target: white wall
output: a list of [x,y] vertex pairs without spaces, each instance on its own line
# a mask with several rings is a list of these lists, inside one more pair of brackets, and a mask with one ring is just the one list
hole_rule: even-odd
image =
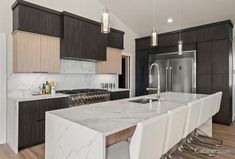
[[6,34],[2,33],[0,33],[0,144],[5,143],[6,141],[6,130],[5,132],[6,126]]
[[[27,91],[32,90],[39,82],[34,83],[35,77],[38,77],[40,75],[30,74],[12,74],[12,38],[11,34],[12,30],[12,15],[11,6],[16,0],[1,0],[0,11],[0,32],[5,32],[7,35],[7,70],[8,78],[7,82],[11,93],[16,92],[20,88]],[[104,5],[98,0],[59,0],[61,1],[55,0],[27,0],[30,2],[50,8],[59,11],[67,11],[96,21],[100,21],[100,16],[102,12]],[[131,85],[132,95],[134,95],[135,77],[135,38],[138,36],[134,32],[127,27],[123,22],[118,19],[115,15],[111,14],[111,26],[117,29],[119,29],[125,32],[124,40],[124,44],[125,48],[122,52],[130,54],[133,56],[131,67],[132,70],[131,75],[131,80],[132,84]],[[85,76],[90,79],[99,79],[103,78],[99,75],[91,75]],[[42,75],[39,79],[46,79],[50,78],[54,79],[55,75]],[[27,76],[28,81],[32,83],[31,87],[28,87],[26,82],[21,78]],[[68,77],[70,75],[56,75],[56,79],[63,79]],[[77,77],[75,79],[85,79],[83,74],[72,75]],[[12,83],[18,81],[22,81],[22,83],[14,84],[16,83]],[[108,79],[114,80],[112,77],[104,77]],[[79,84],[77,87],[81,86]],[[1,116],[5,114],[0,114]]]

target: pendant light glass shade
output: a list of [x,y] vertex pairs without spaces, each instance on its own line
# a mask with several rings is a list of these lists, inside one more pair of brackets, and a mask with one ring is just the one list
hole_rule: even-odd
[[180,40],[178,42],[178,55],[183,55],[183,42],[184,41]]
[[101,32],[105,34],[110,33],[110,29],[109,16],[108,9],[105,7],[102,14],[101,19]]
[[155,27],[152,31],[151,38],[151,46],[153,47],[157,47],[158,45],[158,35]]

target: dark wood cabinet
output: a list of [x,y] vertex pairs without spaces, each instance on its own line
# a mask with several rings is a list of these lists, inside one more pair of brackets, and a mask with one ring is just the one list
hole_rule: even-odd
[[110,32],[111,33],[107,34],[107,46],[109,47],[121,49],[124,49],[124,32],[114,29],[111,28]]
[[41,34],[58,37],[61,37],[61,13],[41,6],[37,5],[21,0],[17,0],[13,5],[12,7],[13,13],[13,31],[19,30],[29,32]]
[[151,44],[151,38],[149,37],[146,37],[142,38],[136,39],[136,51],[146,50],[150,48]]
[[197,45],[197,73],[202,74],[211,74],[212,72],[212,42],[208,41],[210,42],[199,42]]
[[227,74],[215,74],[213,75],[212,88],[212,93],[215,93],[221,91],[223,92],[222,98],[220,111],[214,116],[213,121],[219,123],[229,125],[232,123],[232,95],[231,91],[232,91],[229,85],[229,75]]
[[81,59],[99,61],[105,61],[106,59],[106,35],[101,33],[100,28],[100,24],[97,22],[92,21],[84,18],[67,12],[63,12],[63,37],[61,40],[61,58],[64,59]]
[[130,92],[129,90],[125,91],[121,91],[115,92],[110,92],[110,99],[111,101],[118,100],[122,99],[129,98],[130,94],[129,96]]
[[210,74],[197,74],[197,93],[202,94],[211,94],[212,92],[212,75]]
[[210,57],[212,57],[213,69],[213,74],[228,74],[229,72],[229,60],[230,48],[232,47],[231,42],[230,40],[216,40],[218,41],[213,41],[212,50],[212,54],[214,54]]
[[179,39],[179,35],[178,33],[175,33],[171,34],[160,34],[158,38],[159,39],[158,46],[159,47],[163,47],[176,46],[178,43]]
[[231,21],[223,21],[225,22],[221,22],[215,23],[210,26],[206,25],[207,26],[202,26],[201,28],[197,29],[197,40],[198,42],[205,41],[217,40],[224,39],[232,39],[232,29],[233,27]]
[[148,88],[148,72],[149,54],[149,50],[145,50],[147,51],[140,51],[136,52],[136,84],[135,82],[136,88],[136,96],[139,96],[148,94],[146,88]]
[[18,134],[18,143],[19,149],[27,148],[28,147],[44,142],[45,138],[45,112],[48,111],[65,108],[69,107],[68,106],[68,99],[66,98],[57,98],[53,99],[41,100],[34,101],[20,102],[19,105],[19,113]]

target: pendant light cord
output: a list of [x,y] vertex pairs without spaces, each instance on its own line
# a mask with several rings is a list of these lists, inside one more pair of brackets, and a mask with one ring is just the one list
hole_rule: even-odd
[[156,30],[156,1],[158,0],[153,0],[154,2],[154,6],[153,4],[154,8],[154,26]]
[[182,34],[181,36],[182,33],[181,22],[182,21],[181,18],[181,8],[179,6],[179,38],[181,42],[182,38]]

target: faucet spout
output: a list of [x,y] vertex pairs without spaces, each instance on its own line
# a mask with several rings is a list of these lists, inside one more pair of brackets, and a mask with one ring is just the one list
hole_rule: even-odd
[[[153,79],[151,73],[153,67],[156,66],[157,70],[157,81],[158,79],[157,88],[157,96],[160,100],[160,92],[161,94],[160,87],[160,69],[158,64],[156,63],[154,63],[150,65],[149,72],[149,83],[152,83],[153,81]],[[151,88],[146,89],[149,90],[151,90]]]

